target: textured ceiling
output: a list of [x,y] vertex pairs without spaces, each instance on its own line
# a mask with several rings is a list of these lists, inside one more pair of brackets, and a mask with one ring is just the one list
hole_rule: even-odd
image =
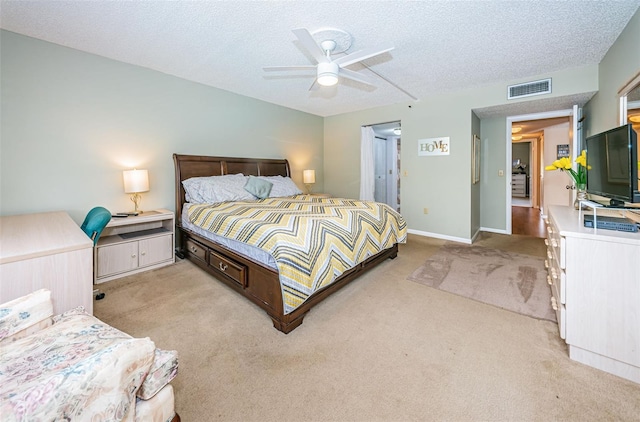
[[[321,116],[327,116],[401,102],[424,99],[436,94],[504,81],[522,79],[563,69],[599,63],[639,6],[640,0],[600,1],[358,1],[194,1],[188,2],[138,1],[1,1],[0,28],[102,56],[156,70],[186,79]],[[348,68],[374,77],[377,86],[373,88],[345,79],[336,86],[309,91],[314,73],[265,73],[261,67],[314,64],[290,30],[302,27],[314,32],[327,27],[338,28],[352,34],[353,41],[349,51],[393,45],[396,49],[364,62],[372,69],[398,86],[402,91],[357,64]]]

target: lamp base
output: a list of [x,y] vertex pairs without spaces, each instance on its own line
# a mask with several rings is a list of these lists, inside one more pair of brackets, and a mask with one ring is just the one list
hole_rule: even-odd
[[308,184],[305,184],[305,185],[307,188],[307,194],[311,195],[312,193],[312,185]]
[[131,212],[127,214],[132,215],[139,215],[137,214],[142,213],[144,212],[138,209],[140,200],[141,200],[141,195],[138,193],[134,193],[130,198],[131,200],[134,204],[134,210]]

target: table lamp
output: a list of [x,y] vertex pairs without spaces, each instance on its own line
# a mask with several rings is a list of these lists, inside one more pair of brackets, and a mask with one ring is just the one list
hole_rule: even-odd
[[139,204],[141,197],[140,193],[149,191],[149,187],[148,170],[139,170],[135,169],[133,170],[127,170],[123,171],[124,189],[125,193],[130,193],[132,194],[130,198],[134,205],[133,216],[143,212],[139,210]]
[[315,182],[315,170],[304,170],[303,173],[303,181],[307,188],[308,192],[308,194],[311,194],[312,186]]

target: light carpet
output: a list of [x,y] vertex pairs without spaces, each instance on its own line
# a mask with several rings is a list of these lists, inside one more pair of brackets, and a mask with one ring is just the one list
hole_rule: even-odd
[[515,253],[487,247],[448,242],[440,250],[428,259],[407,278],[410,280],[435,288],[535,318],[556,321],[556,317],[550,303],[551,293],[546,277],[546,272],[543,259],[536,256]]
[[[269,422],[524,421],[637,421],[640,404],[640,385],[570,360],[565,342],[559,338],[557,324],[521,315],[405,280],[408,275],[446,242],[409,234],[408,244],[401,245],[397,259],[387,260],[338,291],[310,311],[301,326],[286,336],[273,328],[268,314],[188,261],[178,261],[175,265],[100,284],[107,297],[95,303],[94,313],[98,317],[135,337],[150,337],[158,347],[179,351],[180,369],[175,381],[176,407],[184,422],[236,421],[241,422]],[[544,253],[543,241],[493,234],[480,237],[474,244],[523,253]]]

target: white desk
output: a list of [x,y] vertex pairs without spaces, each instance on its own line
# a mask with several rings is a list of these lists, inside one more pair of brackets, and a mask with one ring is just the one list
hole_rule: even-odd
[[0,217],[0,304],[42,288],[51,289],[54,313],[58,314],[81,305],[89,313],[93,314],[93,243],[74,221],[64,212],[49,212],[43,213]]

